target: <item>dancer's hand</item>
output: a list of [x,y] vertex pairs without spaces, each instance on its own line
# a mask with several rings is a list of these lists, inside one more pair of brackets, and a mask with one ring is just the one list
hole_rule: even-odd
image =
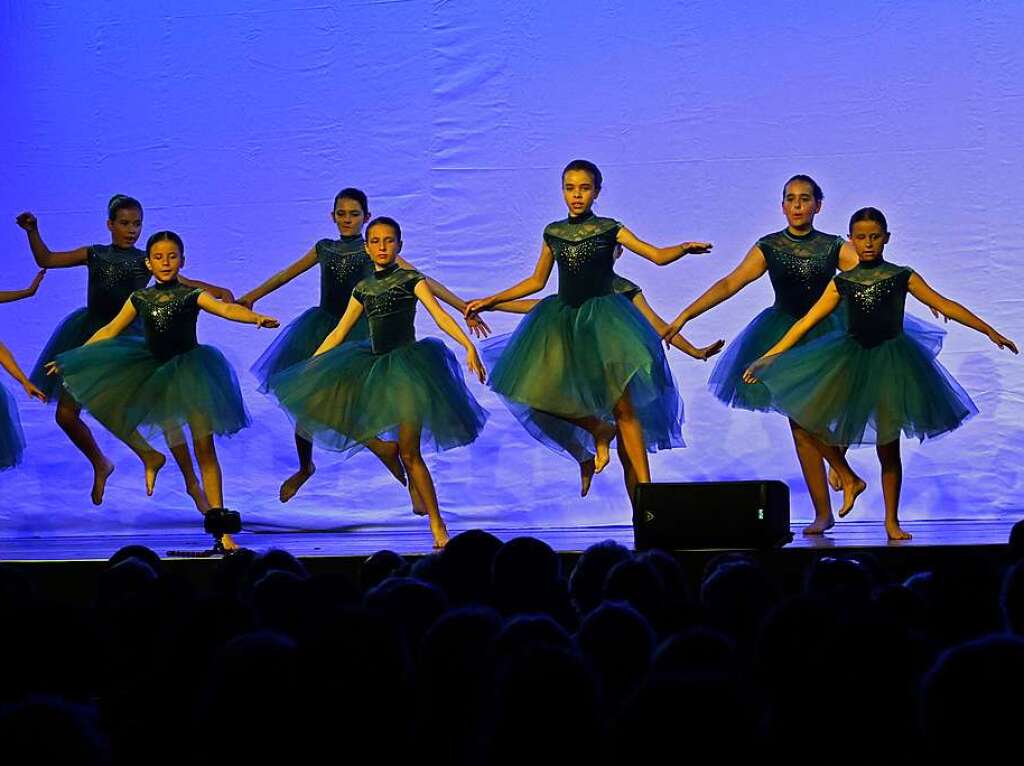
[[486,370],[474,346],[467,351],[467,367],[471,373],[475,375],[481,383],[486,382]]
[[38,222],[36,216],[30,212],[24,212],[16,217],[16,224],[28,232],[37,230],[38,226]]
[[697,349],[697,356],[694,357],[705,361],[721,352],[725,344],[724,339],[719,339],[714,343],[705,347]]
[[468,319],[482,312],[490,309],[492,305],[490,298],[485,298],[483,299],[476,299],[468,302],[465,307],[464,312],[465,319]]
[[760,382],[757,376],[759,372],[765,368],[770,362],[765,357],[761,357],[750,364],[743,374],[743,379],[745,383],[752,384]]
[[679,334],[682,328],[687,322],[681,313],[673,322],[668,325],[665,330],[661,333],[661,337],[667,348],[671,348],[671,342],[674,337]]
[[31,381],[27,380],[22,384],[25,391],[31,398],[35,398],[44,403],[46,403],[47,399],[45,393],[38,388]]
[[681,244],[684,254],[705,254],[709,252],[713,249],[713,244],[709,242],[685,242]]
[[477,315],[467,316],[465,322],[474,336],[478,338],[486,338],[491,332],[489,326]]
[[258,328],[277,328],[280,324],[279,320],[271,316],[256,314],[256,319],[255,323]]
[[46,273],[46,269],[41,269],[36,275],[29,287],[25,291],[27,296],[34,296]]
[[942,319],[943,323],[948,323],[949,319],[946,315],[943,314],[934,307],[930,307],[930,311],[935,319]]
[[988,335],[988,336],[993,343],[997,345],[1000,349],[1007,348],[1013,353],[1018,354],[1018,349],[1014,342],[994,330]]
[[50,361],[45,364],[44,368],[48,376],[56,375],[60,374],[58,363],[55,361]]

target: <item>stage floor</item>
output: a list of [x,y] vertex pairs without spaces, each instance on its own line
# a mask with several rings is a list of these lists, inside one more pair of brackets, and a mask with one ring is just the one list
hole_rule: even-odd
[[[905,522],[905,528],[915,536],[909,541],[889,542],[880,522],[845,522],[822,536],[805,536],[800,533],[802,525],[793,525],[794,540],[785,549],[886,549],[1001,545],[1007,542],[1013,520],[968,521],[964,520],[935,521]],[[389,549],[404,555],[422,555],[432,552],[430,533],[388,529],[358,529],[344,532],[333,531],[242,533],[235,537],[240,545],[258,551],[280,547],[302,558],[333,557],[364,557],[383,549]],[[198,531],[193,534],[169,534],[151,533],[132,535],[0,538],[0,562],[97,561],[106,559],[122,546],[135,543],[147,545],[164,558],[170,550],[206,549],[212,539]],[[557,528],[526,528],[495,530],[493,534],[504,540],[520,536],[533,536],[545,541],[559,552],[578,553],[594,543],[611,539],[633,548],[633,535],[631,526],[616,526]],[[452,528],[453,536],[460,530]]]

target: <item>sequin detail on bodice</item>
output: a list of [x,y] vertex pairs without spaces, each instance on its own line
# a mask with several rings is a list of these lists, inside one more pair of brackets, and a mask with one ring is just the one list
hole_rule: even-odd
[[813,230],[805,236],[795,236],[786,229],[761,238],[757,243],[766,260],[770,280],[775,292],[775,307],[793,317],[802,317],[821,296],[838,268],[839,252],[845,240],[841,237]]
[[144,288],[149,282],[151,275],[145,264],[146,255],[144,251],[134,248],[121,248],[110,245],[95,245],[88,248],[86,262],[88,273],[87,309],[106,323],[116,316],[134,291]]
[[157,358],[166,360],[195,348],[198,344],[196,333],[196,327],[199,311],[198,300],[203,291],[199,288],[187,287],[176,282],[167,284],[159,283],[153,287],[136,291],[131,296],[132,303],[142,320],[147,344],[150,350]]
[[346,309],[354,287],[362,280],[372,275],[373,269],[372,263],[366,252],[362,236],[358,235],[335,240],[323,239],[315,243],[315,250],[320,268],[320,308],[340,318]]
[[613,279],[614,253],[621,224],[613,219],[600,217],[591,214],[574,219],[570,218],[548,224],[544,231],[544,240],[551,250],[557,264],[559,277],[558,294],[569,305],[577,307],[590,298],[611,294],[613,290]]
[[371,276],[361,281],[352,292],[362,305],[368,321],[371,347],[374,353],[382,354],[416,341],[414,324],[417,300],[414,291],[417,283],[425,278],[417,271],[398,268],[396,263],[386,269],[374,272]]
[[837,289],[847,306],[850,336],[864,347],[870,348],[896,337],[903,332],[905,301],[912,269],[882,261],[867,265],[861,264],[850,271],[837,275],[835,281]]

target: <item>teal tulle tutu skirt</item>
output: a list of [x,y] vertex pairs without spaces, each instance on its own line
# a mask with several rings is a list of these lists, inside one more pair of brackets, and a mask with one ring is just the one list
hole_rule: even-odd
[[764,362],[756,374],[770,393],[773,407],[828,443],[835,445],[887,444],[905,436],[923,441],[951,431],[978,411],[969,396],[936,358],[941,342],[941,330],[914,318],[907,318],[903,334],[867,349],[845,333],[836,333],[799,346]]
[[[270,377],[297,363],[311,358],[327,336],[338,324],[339,318],[319,307],[314,307],[307,310],[286,326],[250,369],[260,383],[259,390],[266,394]],[[364,313],[348,335],[345,342],[364,340],[368,337],[368,324]]]
[[[708,386],[713,395],[728,406],[753,411],[769,411],[773,409],[770,394],[763,384],[744,384],[742,376],[749,365],[764,354],[785,335],[798,319],[772,306],[759,313],[726,347],[715,365],[709,378]],[[809,332],[802,343],[845,329],[840,311],[837,310]]]
[[212,435],[230,435],[251,424],[234,371],[221,352],[211,346],[201,345],[169,359],[160,359],[151,353],[143,338],[119,337],[60,353],[57,360],[66,388],[79,404],[114,434],[125,440],[137,429],[148,439],[164,433],[170,445],[182,444],[187,438],[182,429],[187,425],[194,439]]
[[[61,377],[46,375],[45,364],[55,360],[59,354],[82,345],[98,330],[105,326],[109,320],[105,320],[83,307],[71,313],[62,320],[51,335],[39,356],[29,376],[31,382],[46,394],[49,403],[54,403],[58,399],[61,387]],[[141,323],[137,320],[122,332],[121,336],[142,336]]]
[[626,297],[614,294],[589,299],[576,308],[554,295],[544,299],[527,314],[512,334],[491,339],[481,347],[490,368],[490,384],[530,434],[547,446],[580,461],[592,457],[594,447],[591,433],[563,419],[594,416],[613,424],[613,408],[627,392],[643,427],[646,446],[649,451],[685,446],[681,434],[683,406],[657,334]]
[[25,444],[24,438],[16,405],[14,398],[4,385],[0,384],[0,470],[6,470],[14,467],[21,462]]
[[460,366],[453,353],[438,339],[426,338],[382,354],[373,354],[369,341],[347,342],[321,355],[297,364],[269,378],[269,389],[293,420],[299,433],[325,448],[352,453],[372,439],[398,440],[400,425],[407,425],[421,428],[421,446],[442,451],[471,443],[480,435],[488,415],[466,386]]

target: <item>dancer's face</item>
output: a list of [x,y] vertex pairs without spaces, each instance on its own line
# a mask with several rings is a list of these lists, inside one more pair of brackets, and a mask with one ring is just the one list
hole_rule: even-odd
[[176,278],[184,263],[184,258],[175,242],[167,240],[163,240],[153,244],[149,251],[146,261],[147,266],[158,282],[164,283],[172,281]]
[[793,181],[787,185],[783,198],[782,208],[790,228],[798,231],[812,228],[815,215],[820,212],[821,202],[814,199],[813,187],[805,181]]
[[128,208],[118,210],[113,220],[108,219],[107,226],[112,236],[112,244],[118,247],[125,248],[133,246],[140,236],[142,227],[142,212],[137,209]]
[[368,211],[364,211],[358,201],[346,198],[338,199],[331,214],[341,236],[353,236],[359,234],[363,226],[370,217]]
[[569,209],[570,215],[577,217],[588,212],[599,194],[599,189],[595,188],[594,179],[586,170],[570,170],[564,174],[562,184],[563,197]]
[[379,224],[374,226],[366,232],[365,243],[365,248],[376,268],[380,269],[392,265],[401,250],[401,241],[397,239],[396,233],[391,226],[384,224]]
[[853,224],[850,234],[850,238],[856,250],[859,260],[863,262],[871,262],[881,259],[884,249],[891,235],[876,221],[858,221]]

